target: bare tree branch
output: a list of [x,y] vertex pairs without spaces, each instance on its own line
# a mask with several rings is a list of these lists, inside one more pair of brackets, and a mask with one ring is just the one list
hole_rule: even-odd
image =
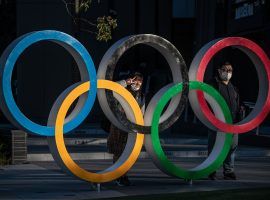
[[97,32],[91,31],[87,29],[81,28],[80,29],[81,31],[93,34],[97,35]]
[[[83,1],[78,5],[74,3],[68,2],[65,0],[61,0],[65,5],[66,10],[68,15],[72,18],[74,24],[76,25],[80,22],[85,26],[89,26],[85,28],[78,27],[78,29],[84,32],[85,32],[96,35],[96,39],[100,41],[107,41],[111,39],[112,39],[112,30],[116,28],[117,26],[117,20],[112,18],[111,16],[107,16],[99,17],[97,19],[97,23],[94,23],[87,19],[82,17],[78,17],[75,15],[73,15],[70,9],[70,6],[74,6],[74,8],[76,7],[78,11],[77,10],[78,14],[82,8],[85,12],[88,10],[92,0],[87,0]],[[100,3],[100,0],[98,0],[98,3]],[[94,27],[95,31],[92,30]]]
[[91,26],[95,26],[96,28],[97,24],[93,23],[88,20],[84,18],[80,18],[76,17],[73,15],[72,14],[68,6],[69,5],[76,5],[73,3],[69,3],[64,0],[61,1],[65,4],[66,10],[68,14],[73,20],[76,25],[77,23],[77,21],[81,21],[90,25]]

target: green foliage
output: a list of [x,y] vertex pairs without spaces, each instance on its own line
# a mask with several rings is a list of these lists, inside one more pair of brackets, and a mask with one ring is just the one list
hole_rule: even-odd
[[112,30],[117,28],[117,19],[114,19],[110,16],[102,16],[104,17],[99,17],[97,20],[97,26],[98,32],[97,37],[96,37],[98,41],[107,41],[112,39]]
[[87,12],[88,8],[89,9],[92,2],[92,0],[81,0],[79,7],[79,11],[82,11]]
[[[85,32],[96,35],[96,39],[99,41],[103,41],[107,42],[107,41],[112,39],[112,31],[117,28],[117,19],[112,18],[114,17],[108,16],[98,17],[96,21],[98,23],[95,23],[92,21],[85,18],[80,15],[83,11],[84,13],[88,11],[89,11],[90,7],[93,2],[93,0],[81,0],[79,1],[73,0],[70,2],[65,1],[67,0],[62,0],[66,7],[67,12],[73,20],[73,21],[76,25],[83,26],[78,28],[80,29],[78,30]],[[76,15],[74,15],[72,10],[74,9],[74,7],[76,11]],[[100,4],[101,0],[97,0],[98,4]]]

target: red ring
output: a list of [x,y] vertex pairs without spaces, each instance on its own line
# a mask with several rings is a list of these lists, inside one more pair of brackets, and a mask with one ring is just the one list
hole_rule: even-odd
[[[229,37],[221,40],[216,43],[210,48],[207,51],[201,60],[197,73],[197,81],[203,82],[203,80],[206,68],[209,62],[216,53],[226,47],[233,46],[242,46],[254,52],[260,59],[264,65],[267,74],[268,80],[268,84],[270,79],[270,61],[268,57],[261,47],[255,43],[247,39],[239,37]],[[197,91],[197,96],[199,104],[203,113],[210,122],[221,131],[235,133],[235,134],[247,132],[257,127],[267,116],[269,112],[270,108],[270,85],[268,85],[268,90],[267,98],[262,110],[258,115],[258,116],[246,123],[237,125],[229,124],[224,123],[214,116],[207,104],[205,100],[204,95],[202,91]]]

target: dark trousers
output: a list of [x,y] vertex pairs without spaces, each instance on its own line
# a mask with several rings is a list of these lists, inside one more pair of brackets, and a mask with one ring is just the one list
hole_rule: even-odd
[[[231,148],[224,162],[223,163],[223,172],[226,173],[230,173],[234,172],[234,168],[235,154],[238,144],[238,134],[234,134],[233,136],[233,140]],[[216,132],[212,130],[208,130],[208,155],[210,154],[214,146],[216,139]]]

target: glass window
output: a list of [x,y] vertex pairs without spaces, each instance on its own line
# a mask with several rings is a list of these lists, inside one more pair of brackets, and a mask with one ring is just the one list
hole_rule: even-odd
[[193,18],[195,15],[195,0],[173,0],[172,7],[173,5],[173,18]]

